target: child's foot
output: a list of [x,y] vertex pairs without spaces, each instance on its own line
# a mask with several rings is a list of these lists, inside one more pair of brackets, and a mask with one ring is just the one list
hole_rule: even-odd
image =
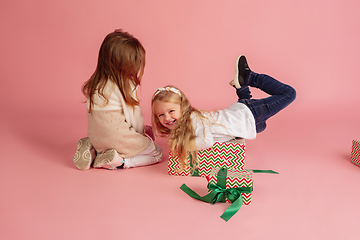
[[248,65],[245,56],[242,55],[237,58],[236,63],[235,70],[235,74],[234,78],[229,84],[233,86],[237,89],[241,88],[242,86],[246,86],[246,80],[248,75],[251,71],[251,70]]
[[76,167],[81,170],[87,170],[89,169],[92,162],[94,156],[93,155],[91,152],[92,148],[92,145],[89,138],[87,137],[80,139],[77,144],[77,150],[73,158],[73,161]]
[[94,162],[93,167],[97,168],[101,168],[112,169],[120,168],[123,166],[124,162],[122,157],[120,157],[115,149],[111,149],[99,154],[96,157]]

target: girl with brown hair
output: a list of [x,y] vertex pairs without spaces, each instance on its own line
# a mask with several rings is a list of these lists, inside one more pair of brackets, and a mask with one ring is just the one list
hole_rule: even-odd
[[121,30],[116,30],[106,36],[100,48],[97,66],[95,71],[88,81],[84,83],[82,91],[87,99],[88,119],[88,137],[79,140],[73,160],[76,166],[82,170],[88,170],[92,163],[94,168],[102,168],[111,169],[137,167],[156,163],[162,160],[162,150],[153,140],[153,136],[151,128],[147,127],[144,128],[143,117],[137,96],[137,89],[141,82],[145,66],[145,50],[139,41],[134,37],[128,33]]

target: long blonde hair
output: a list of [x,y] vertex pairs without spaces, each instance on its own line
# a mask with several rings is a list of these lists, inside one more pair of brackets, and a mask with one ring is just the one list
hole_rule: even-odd
[[[192,154],[191,162],[192,170],[194,170],[198,165],[197,153],[196,144],[196,138],[195,131],[192,124],[191,115],[193,113],[197,114],[199,117],[204,118],[204,117],[201,111],[191,106],[189,101],[183,92],[179,89],[173,86],[165,86],[165,89],[170,87],[179,90],[180,95],[171,91],[161,91],[152,97],[152,103],[152,118],[151,116],[152,125],[155,129],[156,136],[164,137],[168,137],[168,147],[171,152],[171,157],[178,157],[180,164],[183,169],[186,165],[186,160],[189,154]],[[154,110],[154,102],[169,102],[180,105],[181,117],[177,121],[177,126],[173,129],[169,129],[165,127],[160,123],[159,119]]]
[[89,114],[92,110],[93,104],[93,95],[97,90],[99,94],[104,100],[107,105],[108,102],[107,96],[104,93],[104,87],[109,80],[114,82],[119,89],[124,99],[126,104],[132,107],[138,106],[139,102],[135,96],[134,98],[133,91],[136,95],[136,86],[140,85],[145,66],[145,50],[139,40],[134,37],[130,34],[119,29],[107,35],[103,41],[99,51],[97,66],[95,71],[87,82],[86,81],[82,87],[82,91],[84,95],[90,101]]

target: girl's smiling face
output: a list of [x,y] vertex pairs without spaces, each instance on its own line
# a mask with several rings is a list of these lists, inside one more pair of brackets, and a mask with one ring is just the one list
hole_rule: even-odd
[[171,129],[176,128],[177,120],[181,118],[180,105],[175,103],[170,102],[156,101],[153,105],[155,114],[158,117],[160,124],[166,128]]

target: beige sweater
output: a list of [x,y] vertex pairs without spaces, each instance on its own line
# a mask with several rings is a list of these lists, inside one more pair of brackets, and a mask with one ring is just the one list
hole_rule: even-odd
[[[112,81],[108,81],[105,87],[105,93],[110,101],[105,105],[104,100],[95,92],[93,111],[88,114],[88,136],[96,151],[101,152],[111,149],[115,149],[121,157],[125,158],[134,157],[146,149],[152,141],[143,134],[143,116],[141,110],[138,106],[134,109],[126,105],[120,91]],[[136,96],[134,91],[134,97]]]

